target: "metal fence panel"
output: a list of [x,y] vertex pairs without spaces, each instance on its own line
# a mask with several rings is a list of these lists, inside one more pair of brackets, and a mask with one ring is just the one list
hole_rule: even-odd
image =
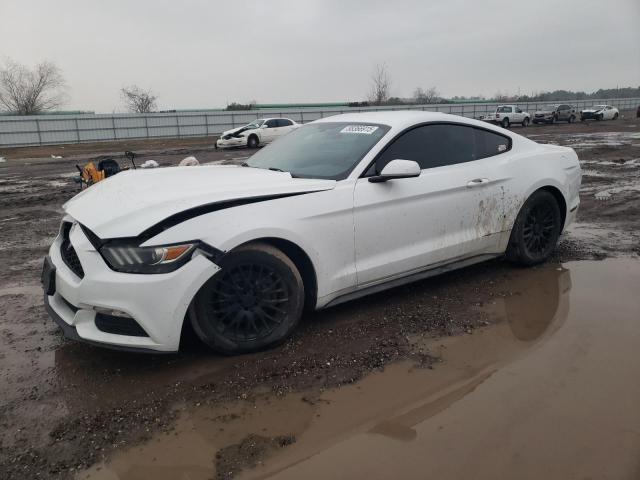
[[[0,147],[25,146],[103,141],[118,139],[136,139],[170,137],[217,135],[226,130],[244,125],[260,117],[288,117],[299,123],[306,123],[337,114],[352,112],[410,110],[435,111],[475,118],[493,111],[499,103],[493,102],[476,102],[474,103],[389,106],[378,107],[284,108],[247,111],[209,111],[142,114],[98,114],[19,116],[8,116],[0,117]],[[640,103],[640,98],[629,98],[625,99],[595,99],[561,102],[521,102],[516,105],[530,113],[549,105],[565,103],[574,105],[579,109],[599,104],[613,105],[622,110],[636,109]]]

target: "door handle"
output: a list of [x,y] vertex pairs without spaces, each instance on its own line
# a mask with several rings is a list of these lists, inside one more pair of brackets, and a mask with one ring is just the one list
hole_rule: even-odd
[[468,188],[477,187],[489,183],[489,179],[487,178],[478,178],[467,182],[467,186]]

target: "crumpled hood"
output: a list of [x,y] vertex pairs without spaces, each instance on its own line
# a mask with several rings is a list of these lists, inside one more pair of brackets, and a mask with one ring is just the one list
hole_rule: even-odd
[[594,113],[598,112],[603,110],[604,109],[589,108],[581,110],[584,112],[593,113]]
[[252,130],[257,129],[254,127],[248,128],[248,125],[244,125],[246,126],[238,127],[222,132],[219,137],[223,137],[227,135],[232,135],[236,133],[240,133],[243,131]]
[[320,191],[334,188],[336,181],[327,180],[292,178],[290,173],[230,165],[217,166],[173,167],[145,170],[128,170],[106,179],[88,188],[67,202],[63,207],[67,213],[102,239],[136,236],[170,216],[192,208],[224,201],[263,196]]

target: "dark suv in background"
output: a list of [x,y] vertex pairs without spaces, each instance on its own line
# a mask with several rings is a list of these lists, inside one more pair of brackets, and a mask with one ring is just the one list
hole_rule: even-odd
[[558,105],[546,106],[542,109],[535,112],[532,120],[534,124],[543,123],[554,123],[557,121],[567,121],[568,123],[572,123],[577,119],[575,107],[567,104],[560,104]]

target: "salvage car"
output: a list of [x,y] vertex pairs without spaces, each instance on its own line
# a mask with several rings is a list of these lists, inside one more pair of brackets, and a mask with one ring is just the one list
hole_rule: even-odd
[[490,123],[499,125],[506,129],[512,124],[520,124],[524,127],[528,126],[530,122],[530,117],[529,113],[522,110],[518,107],[514,105],[501,105],[496,108],[495,112],[480,116],[480,120]]
[[264,119],[258,119],[244,126],[229,130],[222,133],[216,143],[214,148],[243,147],[256,148],[261,145],[265,145],[299,127],[299,124],[292,120],[287,118],[266,118]]
[[582,110],[580,113],[580,118],[583,122],[590,119],[594,119],[598,121],[607,120],[616,120],[619,116],[619,112],[617,108],[607,105],[596,105],[596,106]]
[[289,337],[306,309],[320,309],[416,280],[500,256],[522,265],[534,265],[549,259],[564,228],[574,220],[579,204],[581,171],[577,155],[571,148],[539,144],[513,132],[476,120],[435,112],[387,111],[338,115],[311,122],[257,152],[241,165],[219,165],[126,171],[102,181],[67,201],[58,235],[45,258],[42,275],[45,307],[67,336],[90,343],[138,351],[178,351],[183,328],[192,328],[200,339],[218,352],[232,355],[271,347]]
[[567,104],[556,105],[546,106],[534,113],[533,124],[546,123],[552,124],[558,121],[567,121],[568,123],[572,123],[577,119],[576,115],[577,113],[575,107]]

